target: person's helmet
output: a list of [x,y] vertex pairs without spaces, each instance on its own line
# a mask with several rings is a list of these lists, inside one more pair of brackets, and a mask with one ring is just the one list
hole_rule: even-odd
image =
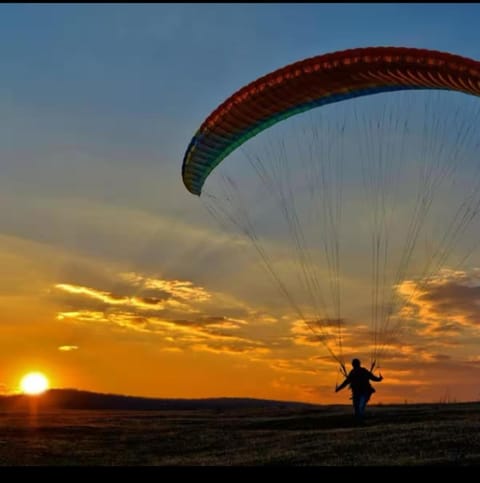
[[352,366],[355,368],[360,367],[361,363],[359,359],[355,358],[352,361]]

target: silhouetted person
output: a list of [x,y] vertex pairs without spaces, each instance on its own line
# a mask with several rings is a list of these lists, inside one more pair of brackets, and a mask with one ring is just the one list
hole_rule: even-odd
[[335,388],[335,392],[337,392],[349,385],[352,392],[352,397],[355,416],[357,422],[362,422],[364,415],[366,405],[375,390],[370,384],[370,380],[379,382],[383,380],[382,376],[377,377],[370,371],[361,366],[361,363],[359,359],[352,359],[352,369],[344,381],[344,382]]

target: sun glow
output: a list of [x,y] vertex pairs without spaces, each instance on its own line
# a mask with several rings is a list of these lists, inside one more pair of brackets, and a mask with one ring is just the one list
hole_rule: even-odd
[[33,372],[25,375],[20,382],[20,386],[23,393],[31,395],[35,395],[40,394],[44,392],[48,389],[49,385],[48,379],[41,373],[37,372]]

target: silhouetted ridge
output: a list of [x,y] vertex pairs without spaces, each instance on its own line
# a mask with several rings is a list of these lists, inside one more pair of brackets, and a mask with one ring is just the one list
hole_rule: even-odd
[[28,408],[33,404],[42,409],[60,409],[121,410],[187,410],[204,409],[217,410],[259,408],[302,408],[317,407],[313,404],[246,398],[217,398],[195,399],[166,399],[139,397],[122,395],[97,393],[72,389],[52,389],[39,396],[16,395],[0,397],[0,409],[7,410],[19,410]]

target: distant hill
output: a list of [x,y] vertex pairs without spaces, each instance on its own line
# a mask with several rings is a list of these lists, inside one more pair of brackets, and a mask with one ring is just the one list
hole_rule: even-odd
[[53,409],[124,410],[194,410],[198,409],[207,410],[256,409],[265,408],[292,409],[313,408],[318,406],[312,404],[247,398],[218,398],[196,399],[162,399],[98,393],[72,389],[52,389],[39,396],[16,395],[0,396],[0,410],[28,410],[33,403],[39,409]]

